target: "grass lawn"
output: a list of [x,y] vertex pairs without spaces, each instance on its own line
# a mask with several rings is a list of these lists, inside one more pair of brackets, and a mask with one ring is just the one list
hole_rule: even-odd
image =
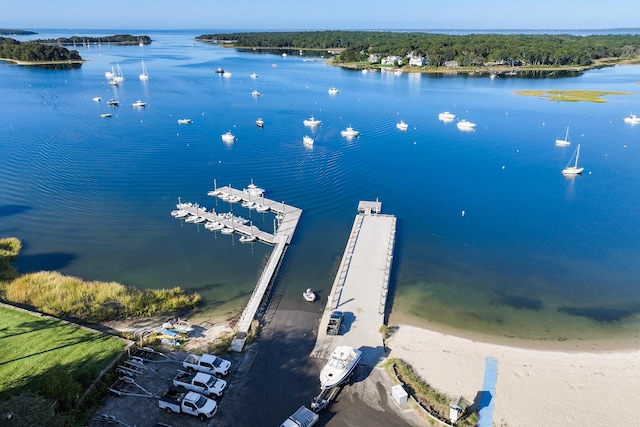
[[69,372],[73,378],[85,384],[96,378],[100,371],[119,355],[124,348],[124,342],[116,338],[107,336],[58,321],[3,307],[0,307],[0,377],[0,400],[33,388],[47,371],[53,368],[61,368]]

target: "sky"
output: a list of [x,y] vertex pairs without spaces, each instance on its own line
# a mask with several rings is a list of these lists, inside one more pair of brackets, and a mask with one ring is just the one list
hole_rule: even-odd
[[175,29],[248,30],[252,31],[271,30],[349,30],[353,29],[406,30],[436,30],[440,29],[461,30],[495,30],[506,29],[541,30],[639,28],[640,24],[640,1],[636,0],[444,0],[324,0],[312,2],[297,0],[241,0],[237,3],[227,0],[114,0],[104,1],[82,0],[0,0],[0,29],[32,29],[45,28],[68,29]]

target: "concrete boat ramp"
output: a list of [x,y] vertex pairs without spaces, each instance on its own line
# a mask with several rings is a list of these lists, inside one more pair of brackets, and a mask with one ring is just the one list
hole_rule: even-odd
[[[357,214],[322,317],[316,344],[310,356],[326,360],[336,347],[344,345],[360,349],[362,353],[360,364],[373,367],[386,356],[380,327],[384,325],[384,319],[391,266],[392,265],[396,226],[396,216],[381,214],[381,202],[359,202]],[[326,330],[330,314],[335,310],[344,312],[344,318],[339,335],[327,335]]]

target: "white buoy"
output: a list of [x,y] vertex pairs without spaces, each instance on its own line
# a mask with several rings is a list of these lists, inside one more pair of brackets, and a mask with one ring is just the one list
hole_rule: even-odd
[[461,216],[463,216],[464,217],[466,212],[464,211],[466,210],[462,210],[461,212]]

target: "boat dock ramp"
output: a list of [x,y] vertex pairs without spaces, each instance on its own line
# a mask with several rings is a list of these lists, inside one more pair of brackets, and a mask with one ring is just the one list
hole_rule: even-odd
[[[393,257],[396,227],[396,216],[381,213],[381,202],[360,201],[358,211],[321,320],[316,343],[310,357],[327,359],[336,346],[345,345],[362,350],[362,356],[359,363],[368,366],[375,366],[385,355],[383,340],[380,328],[384,323],[390,273]],[[339,335],[328,335],[326,329],[331,313],[335,310],[343,312],[344,318]]]

